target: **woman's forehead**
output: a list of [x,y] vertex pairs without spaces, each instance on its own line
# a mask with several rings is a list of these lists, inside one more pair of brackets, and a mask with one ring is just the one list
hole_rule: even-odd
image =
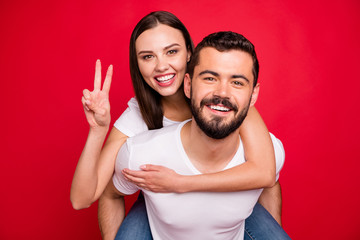
[[140,34],[135,43],[137,51],[147,51],[166,48],[168,46],[175,44],[186,47],[185,44],[185,40],[181,31],[175,28],[168,26],[164,24],[160,24],[155,27],[147,30]]

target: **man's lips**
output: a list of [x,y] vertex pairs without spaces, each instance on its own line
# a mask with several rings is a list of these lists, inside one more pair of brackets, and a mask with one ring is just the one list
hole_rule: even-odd
[[232,110],[232,109],[229,108],[222,105],[214,105],[210,104],[212,105],[208,105],[206,106],[210,108],[210,109],[222,112],[228,112]]
[[203,99],[200,104],[200,107],[205,106],[209,108],[210,110],[220,112],[226,113],[232,111],[238,112],[237,111],[237,106],[231,103],[227,98],[223,98],[215,96],[216,97],[214,97],[210,99]]

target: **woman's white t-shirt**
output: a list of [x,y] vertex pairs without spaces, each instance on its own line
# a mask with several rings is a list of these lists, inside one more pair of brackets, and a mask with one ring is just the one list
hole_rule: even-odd
[[[138,134],[148,130],[148,128],[142,117],[138,103],[135,97],[134,97],[130,99],[128,103],[128,107],[123,113],[117,120],[114,124],[114,128],[115,127],[124,134],[129,137],[132,137]],[[163,117],[163,126],[165,127],[180,122],[170,120],[165,117]]]

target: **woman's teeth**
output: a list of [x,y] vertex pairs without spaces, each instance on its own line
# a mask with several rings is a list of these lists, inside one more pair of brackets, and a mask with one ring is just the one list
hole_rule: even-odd
[[168,81],[174,77],[176,75],[174,74],[170,74],[168,75],[163,76],[159,77],[156,77],[155,79],[160,82],[164,82]]

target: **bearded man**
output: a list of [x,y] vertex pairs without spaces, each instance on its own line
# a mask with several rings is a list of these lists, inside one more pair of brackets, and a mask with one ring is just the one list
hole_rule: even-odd
[[[151,164],[164,166],[173,170],[182,175],[192,175],[216,172],[239,165],[245,162],[243,146],[239,134],[239,128],[247,114],[249,107],[254,105],[257,99],[259,91],[259,86],[257,82],[259,67],[254,47],[246,38],[239,34],[232,32],[219,32],[210,35],[203,39],[196,48],[184,80],[184,90],[186,95],[191,101],[192,119],[169,127],[147,132],[128,139],[119,152],[117,159],[112,183],[108,187],[106,196],[111,200],[143,190],[151,231],[154,239],[180,239],[244,239],[244,221],[251,213],[263,189],[234,192],[155,193],[142,188],[126,180],[121,172],[126,168],[138,171],[142,165]],[[284,150],[280,141],[271,135],[275,151],[277,179],[284,162]]]

